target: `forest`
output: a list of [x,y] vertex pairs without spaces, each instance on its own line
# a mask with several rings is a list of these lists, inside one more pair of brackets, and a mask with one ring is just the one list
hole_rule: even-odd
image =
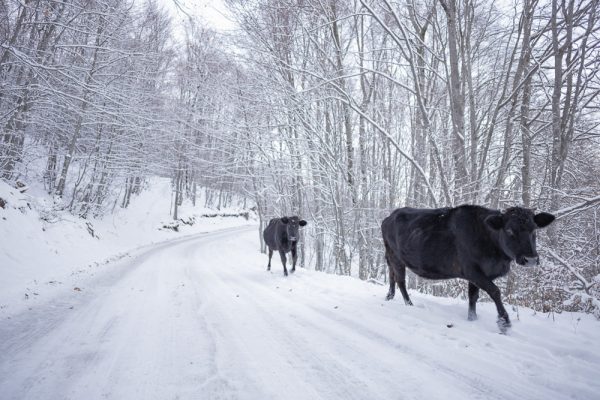
[[[221,30],[209,27],[199,18],[187,16],[180,23],[158,0],[0,0],[0,178],[16,187],[38,181],[53,198],[52,210],[66,210],[82,218],[98,218],[130,205],[130,200],[146,188],[151,176],[172,178],[172,218],[178,220],[178,208],[185,200],[195,204],[202,189],[206,204],[219,208],[238,203],[257,212],[261,231],[274,216],[298,215],[310,222],[302,234],[299,264],[306,268],[357,278],[379,284],[388,279],[380,223],[395,208],[405,206],[429,208],[476,204],[499,210],[516,205],[556,214],[558,220],[537,238],[542,263],[534,268],[515,266],[500,285],[507,302],[545,312],[582,311],[600,315],[600,7],[597,0],[223,0],[236,29]],[[457,281],[431,282],[409,275],[408,288],[440,296],[466,296],[467,284]]]

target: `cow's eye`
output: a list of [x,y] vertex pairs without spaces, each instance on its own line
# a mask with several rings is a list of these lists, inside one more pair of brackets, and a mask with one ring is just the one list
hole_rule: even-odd
[[509,237],[514,237],[515,235],[513,231],[514,230],[508,229],[506,231]]

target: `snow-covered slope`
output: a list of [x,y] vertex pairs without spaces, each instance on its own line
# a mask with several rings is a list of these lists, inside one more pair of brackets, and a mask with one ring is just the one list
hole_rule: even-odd
[[[134,249],[153,243],[175,239],[191,234],[253,223],[243,218],[200,218],[205,213],[215,214],[215,210],[192,206],[186,202],[180,209],[180,217],[185,219],[196,218],[193,225],[180,224],[179,232],[161,228],[166,224],[170,224],[171,188],[169,179],[155,178],[144,192],[134,198],[127,209],[115,208],[115,212],[102,219],[80,219],[65,211],[56,211],[52,200],[41,188],[31,187],[23,193],[0,180],[0,197],[5,204],[0,209],[0,316],[15,312],[34,305],[43,297],[55,292],[63,286],[80,285],[83,270],[95,270],[110,262],[126,256]],[[238,209],[225,209],[218,212],[225,214],[240,213]]]
[[506,335],[498,334],[495,308],[490,303],[479,305],[479,321],[466,321],[467,302],[456,299],[442,299],[411,293],[415,307],[406,307],[402,301],[384,302],[386,288],[352,279],[300,269],[285,279],[277,260],[271,272],[266,272],[266,256],[257,252],[258,244],[255,226],[225,230],[150,248],[95,271],[81,291],[66,290],[58,297],[9,318],[0,319],[0,392],[2,400],[20,399],[423,399],[597,399],[600,392],[599,368],[600,362],[599,323],[591,316],[582,314],[540,315],[528,309],[510,310],[514,328]]

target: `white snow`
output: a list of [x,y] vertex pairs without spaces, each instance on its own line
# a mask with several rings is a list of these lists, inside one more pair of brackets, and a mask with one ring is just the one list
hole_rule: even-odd
[[406,307],[402,301],[383,301],[387,288],[355,280],[301,269],[284,279],[279,261],[274,259],[272,272],[266,272],[267,257],[259,252],[255,225],[218,231],[142,249],[121,260],[82,274],[89,275],[81,291],[64,288],[54,297],[20,313],[0,317],[0,397],[4,399],[464,399],[597,399],[599,394],[600,326],[592,316],[580,314],[541,315],[524,308],[510,311],[514,326],[507,336],[498,334],[495,308],[489,303],[479,304],[479,321],[467,322],[467,302],[457,299],[442,299],[411,293],[415,307]]
[[[45,297],[52,296],[62,287],[80,287],[88,274],[81,274],[86,271],[92,274],[99,272],[105,264],[129,256],[132,251],[160,242],[179,239],[184,236],[232,226],[245,225],[255,223],[241,218],[218,217],[212,218],[197,218],[194,226],[182,225],[179,232],[160,228],[166,223],[172,222],[169,212],[171,205],[171,187],[169,179],[153,178],[149,189],[134,197],[128,209],[115,208],[115,212],[103,219],[86,220],[75,217],[67,211],[55,211],[50,197],[40,188],[30,187],[23,193],[0,180],[0,197],[6,201],[5,208],[0,208],[0,317],[21,311],[38,303],[46,301]],[[212,214],[217,211],[185,203],[180,209],[179,216],[186,219],[208,213]],[[237,209],[221,209],[220,213],[234,213],[242,211]],[[88,222],[95,233],[93,238],[88,231]]]

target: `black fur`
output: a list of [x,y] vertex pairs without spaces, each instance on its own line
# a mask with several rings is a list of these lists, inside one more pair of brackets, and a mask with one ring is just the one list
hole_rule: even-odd
[[291,252],[293,264],[290,272],[294,273],[297,260],[297,244],[299,237],[299,228],[304,226],[308,223],[295,216],[289,217],[275,218],[270,220],[268,225],[263,232],[263,237],[268,248],[269,256],[269,260],[267,270],[271,269],[271,259],[274,251],[279,251],[283,267],[284,275],[287,276],[288,272],[286,266],[286,253]]
[[523,265],[535,265],[539,258],[536,250],[535,229],[545,227],[554,221],[555,217],[547,213],[534,214],[531,210],[518,207],[509,208],[504,212],[471,205],[465,205],[453,208],[429,209],[401,208],[394,211],[382,222],[382,232],[389,271],[390,283],[387,299],[393,299],[396,281],[406,304],[412,305],[405,284],[405,267],[422,277],[432,279],[442,279],[461,278],[469,281],[469,320],[476,319],[476,303],[480,289],[486,291],[495,302],[499,316],[498,324],[503,333],[510,325],[510,320],[501,300],[500,291],[493,280],[508,273],[512,259]]

